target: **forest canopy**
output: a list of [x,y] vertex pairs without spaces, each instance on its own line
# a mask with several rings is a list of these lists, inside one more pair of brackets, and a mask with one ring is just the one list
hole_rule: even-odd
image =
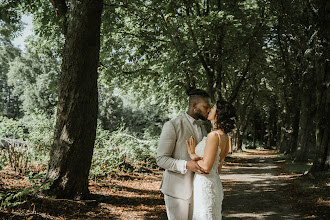
[[[233,150],[261,147],[275,149],[287,154],[296,161],[313,161],[312,173],[329,171],[330,163],[329,137],[330,69],[330,48],[329,44],[330,2],[321,0],[276,1],[272,0],[244,0],[162,1],[158,0],[144,1],[140,0],[128,1],[105,0],[97,7],[89,9],[87,4],[76,9],[77,1],[50,1],[46,0],[28,1],[0,0],[0,136],[30,142],[34,156],[44,164],[50,159],[47,155],[56,145],[56,131],[61,131],[59,119],[63,118],[59,109],[66,109],[63,97],[73,91],[82,91],[71,97],[81,97],[89,79],[83,65],[93,59],[96,64],[89,65],[91,74],[95,70],[95,97],[80,101],[89,107],[95,105],[91,112],[96,116],[90,120],[96,130],[91,132],[90,137],[92,160],[90,176],[103,175],[109,171],[100,167],[104,165],[109,169],[133,167],[139,161],[149,162],[154,160],[157,143],[164,122],[187,110],[188,104],[187,91],[191,88],[205,89],[211,96],[213,102],[222,98],[234,104],[238,113],[237,127],[231,136]],[[26,49],[22,50],[14,46],[12,41],[24,28],[21,18],[24,13],[33,18],[33,33],[26,41]],[[73,77],[76,87],[66,86],[65,76]],[[91,12],[100,14],[99,20],[91,20]],[[89,25],[100,28],[89,32],[83,30]],[[74,78],[72,65],[81,65]],[[75,9],[87,15],[80,21]],[[91,50],[95,55],[88,59],[85,51]],[[78,46],[81,52],[69,57]],[[94,36],[95,41],[84,41],[84,32],[89,40]],[[97,157],[106,153],[106,158]]]

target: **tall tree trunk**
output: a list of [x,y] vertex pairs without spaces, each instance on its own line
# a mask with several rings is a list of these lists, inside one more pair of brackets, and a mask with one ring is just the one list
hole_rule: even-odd
[[239,130],[237,134],[238,135],[237,142],[237,148],[238,150],[242,150],[243,144],[243,140],[244,136],[242,135],[244,135],[243,131]]
[[298,137],[299,128],[300,114],[300,105],[293,105],[296,107],[292,108],[291,107],[293,115],[294,113],[292,120],[292,130],[290,150],[290,155],[293,156],[297,149]]
[[273,134],[272,136],[272,131],[271,127],[272,128],[271,118],[272,117],[268,116],[267,132],[267,140],[266,147],[269,148],[271,147],[271,143],[273,136],[272,138]]
[[[305,89],[300,98],[301,100],[300,114],[299,127],[297,147],[297,149],[295,153],[295,161],[300,162],[307,162],[307,161],[310,157],[309,151],[310,152],[312,148],[315,148],[315,131],[314,118],[312,112],[311,106],[315,106],[312,102],[312,97],[314,93],[313,94],[310,86],[311,84],[307,82],[304,85],[309,87]],[[312,80],[313,79],[309,79],[308,81]]]
[[290,153],[292,136],[292,131],[291,133],[292,126],[290,120],[290,118],[288,114],[284,112],[282,112],[280,118],[281,116],[280,123],[280,129],[279,140],[278,144],[280,152],[287,154],[289,154]]
[[329,59],[330,55],[330,31],[328,27],[330,20],[330,1],[314,1],[313,7],[308,0],[304,0],[304,5],[307,9],[308,15],[312,24],[316,24],[316,29],[314,33],[317,33],[314,42],[313,48],[316,52],[314,58],[314,62],[316,77],[316,108],[317,106],[316,115],[316,153],[314,162],[311,171],[313,173],[325,171],[330,171],[330,124],[329,120],[330,116],[330,63]]
[[271,145],[272,147],[276,147],[277,141],[278,141],[277,136],[277,119],[278,115],[277,117],[277,112],[276,112],[273,117],[272,122],[272,134]]
[[280,114],[276,125],[276,149],[280,150],[282,153],[281,149],[281,145],[282,129],[282,123],[283,123]]
[[48,168],[47,179],[53,181],[49,193],[59,198],[67,198],[80,199],[85,197],[89,194],[88,185],[88,179],[96,133],[98,104],[97,81],[98,75],[97,70],[99,61],[100,41],[100,29],[103,0],[96,0],[74,1],[70,1],[70,8],[67,17],[67,28],[65,28],[65,44],[64,48],[61,75],[54,140],[50,153],[50,159]]
[[253,143],[252,148],[255,149],[256,149],[256,137],[257,127],[255,123],[255,119],[252,127],[252,139]]
[[330,171],[330,126],[329,122],[330,114],[330,62],[325,59],[316,72],[318,73],[317,80],[317,88],[316,95],[317,99],[316,128],[316,153],[313,165],[310,172],[314,173],[324,171]]

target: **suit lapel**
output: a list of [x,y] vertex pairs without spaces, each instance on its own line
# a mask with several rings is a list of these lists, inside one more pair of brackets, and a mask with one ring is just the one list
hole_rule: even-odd
[[197,135],[194,128],[193,127],[185,114],[183,114],[184,118],[183,116],[183,121],[184,125],[189,131],[192,135],[193,137],[196,141],[198,144]]
[[202,133],[202,137],[207,136],[207,131],[205,127],[205,125],[201,126]]

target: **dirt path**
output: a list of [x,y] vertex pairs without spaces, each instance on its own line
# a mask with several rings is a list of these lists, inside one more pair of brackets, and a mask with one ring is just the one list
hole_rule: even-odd
[[[0,219],[53,219],[57,220],[78,219],[167,219],[163,197],[159,189],[163,171],[155,169],[145,173],[118,173],[117,177],[112,177],[108,179],[90,181],[90,190],[93,196],[90,201],[60,200],[38,195],[28,197],[24,204],[11,210],[0,210]],[[225,195],[223,203],[223,220],[230,220],[238,219],[247,220],[251,219],[260,220],[272,220],[328,219],[324,217],[315,217],[305,214],[301,210],[311,213],[314,208],[309,204],[304,204],[309,210],[298,208],[299,204],[295,201],[308,199],[305,194],[292,198],[297,194],[291,193],[292,184],[288,186],[294,178],[302,174],[290,174],[282,172],[285,161],[280,159],[276,153],[268,150],[250,150],[245,152],[232,154],[226,159],[226,163],[221,175]],[[29,187],[29,183],[25,177],[8,169],[0,170],[0,193],[7,192],[14,192],[25,187]],[[329,216],[326,212],[323,216]]]
[[228,158],[227,161],[226,166],[221,175],[225,196],[223,203],[223,220],[245,219],[275,220],[284,219],[304,219],[304,215],[295,209],[292,201],[288,197],[288,193],[284,189],[287,184],[286,180],[291,177],[288,175],[281,175],[279,171],[276,159],[274,152],[265,150],[251,150],[240,154],[237,153]]

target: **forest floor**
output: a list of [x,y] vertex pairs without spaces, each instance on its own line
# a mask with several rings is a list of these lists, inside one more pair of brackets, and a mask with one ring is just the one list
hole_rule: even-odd
[[[311,166],[307,164],[295,164],[288,160],[282,155],[270,150],[245,150],[247,151],[232,154],[228,156],[221,177],[224,189],[223,214],[223,220],[245,219],[271,220],[286,219],[330,219],[330,178],[313,178],[302,174]],[[4,201],[0,206],[0,219],[110,219],[166,219],[166,214],[163,196],[159,189],[163,170],[153,169],[145,173],[119,173],[114,177],[106,179],[90,181],[90,190],[94,199],[83,201],[53,199],[39,194],[22,198],[26,202],[11,209],[6,208]],[[30,182],[23,176],[5,167],[0,172],[0,194],[11,192],[14,194],[22,189],[30,186]]]

